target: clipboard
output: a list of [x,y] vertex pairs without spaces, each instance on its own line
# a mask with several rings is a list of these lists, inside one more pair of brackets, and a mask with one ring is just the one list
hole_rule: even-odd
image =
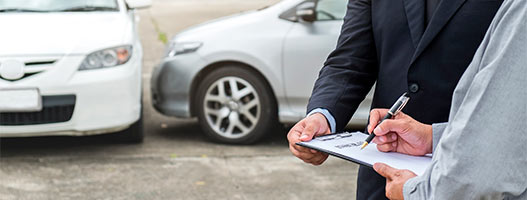
[[368,135],[361,132],[344,132],[342,133],[330,134],[328,135],[317,137],[310,141],[295,143],[298,145],[326,153],[333,156],[372,168],[374,163],[381,162],[398,169],[407,169],[419,175],[422,175],[430,164],[432,160],[431,155],[423,156],[414,156],[393,152],[381,152],[377,149],[376,144],[372,143],[367,146],[361,151],[360,147]]

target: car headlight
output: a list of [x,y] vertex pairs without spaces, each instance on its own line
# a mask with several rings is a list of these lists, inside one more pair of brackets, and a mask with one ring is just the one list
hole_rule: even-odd
[[202,43],[200,42],[177,42],[171,41],[166,52],[165,56],[167,57],[171,57],[182,54],[194,52],[198,50],[202,45]]
[[84,60],[78,70],[85,70],[98,69],[103,68],[112,67],[124,64],[129,60],[132,54],[132,45],[123,46],[112,48],[110,48],[94,52],[88,55]]

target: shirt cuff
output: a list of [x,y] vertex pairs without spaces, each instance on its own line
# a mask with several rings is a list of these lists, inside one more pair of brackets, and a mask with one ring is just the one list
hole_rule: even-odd
[[411,195],[416,192],[417,186],[417,185],[419,182],[419,176],[418,176],[407,180],[405,184],[403,186],[403,196],[405,200],[418,199],[420,198],[415,198],[414,199],[415,195]]
[[448,122],[443,122],[445,123],[438,123],[432,124],[432,128],[433,130],[432,134],[433,138],[433,145],[432,152],[434,152],[439,141],[442,136],[442,135],[448,124]]
[[306,115],[309,116],[316,113],[320,113],[324,115],[330,127],[331,133],[335,133],[336,131],[336,122],[334,118],[328,110],[323,108],[318,108],[314,109]]

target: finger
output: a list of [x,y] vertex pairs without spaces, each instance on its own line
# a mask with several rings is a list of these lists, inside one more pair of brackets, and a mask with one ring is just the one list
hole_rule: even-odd
[[303,162],[309,163],[315,165],[319,165],[321,164],[327,159],[328,155],[323,153],[317,153],[315,156],[310,159],[303,160],[305,161]]
[[402,119],[389,119],[385,120],[374,129],[374,133],[378,136],[383,135],[385,135],[391,132],[394,132],[398,134],[403,134],[407,132],[409,128],[409,125],[407,121]]
[[376,144],[382,144],[391,143],[397,141],[397,134],[394,132],[390,132],[385,135],[377,136],[373,139],[376,139]]
[[290,143],[289,148],[292,154],[298,157],[299,156],[301,151],[300,151],[294,147],[297,145],[293,144],[291,144]]
[[316,165],[320,165],[326,161],[328,157],[327,153],[326,155],[324,155],[320,156],[320,159],[316,162],[312,164]]
[[312,164],[320,160],[320,156],[322,155],[316,154],[310,154],[313,156],[308,158],[302,159],[304,162]]
[[298,140],[298,136],[296,139],[291,139],[289,143],[290,149],[290,150],[294,150],[300,152],[309,153],[311,149],[309,148],[298,145],[297,146],[297,142],[301,142],[302,141]]
[[287,136],[290,145],[289,146],[291,152],[297,157],[301,159],[309,159],[313,157],[312,153],[313,154],[318,153],[318,151],[307,148],[297,145],[296,144],[297,142],[301,142],[300,138],[302,130],[304,129],[305,124],[305,120],[298,122],[292,129],[291,127],[291,129]]
[[387,140],[386,136],[377,136],[371,141],[376,144],[382,144],[380,145],[385,144],[387,143]]
[[390,166],[383,163],[375,163],[373,166],[374,170],[382,176],[390,180],[392,180],[393,175],[396,173],[397,169],[393,168]]
[[296,150],[293,146],[294,145],[289,145],[290,152],[295,156],[300,158],[299,155],[300,155],[300,151]]
[[382,152],[388,152],[395,151],[396,149],[396,143],[387,143],[383,144],[380,144],[382,145],[377,144],[377,149]]
[[383,143],[379,141],[378,137],[375,137],[372,141],[373,143],[377,144],[381,144]]
[[293,148],[300,152],[305,153],[310,153],[312,152],[310,148],[304,147],[301,146],[294,143],[292,144],[290,144]]
[[393,132],[390,132],[385,135],[380,136],[376,136],[376,138],[379,138],[380,142],[383,143],[390,143],[396,141],[397,141],[397,133]]
[[397,141],[397,133],[395,132],[390,132],[384,136],[385,142],[387,143],[391,143]]
[[312,159],[317,155],[310,152],[305,152],[297,150],[294,146],[295,145],[290,145],[290,150],[292,153],[294,155],[300,159],[303,160],[308,160]]
[[296,144],[296,143],[301,142],[300,137],[302,128],[301,127],[300,123],[299,123],[293,127],[288,134],[287,137],[291,148],[289,149],[304,152],[308,152],[309,150],[310,149],[297,145]]
[[287,140],[288,138],[289,143],[295,143],[300,142],[300,137],[304,126],[304,122],[302,121],[301,121],[296,124],[291,129],[288,133],[287,136]]
[[368,133],[372,133],[373,129],[377,126],[378,123],[381,119],[388,111],[388,109],[374,109],[370,111],[369,123],[368,128]]

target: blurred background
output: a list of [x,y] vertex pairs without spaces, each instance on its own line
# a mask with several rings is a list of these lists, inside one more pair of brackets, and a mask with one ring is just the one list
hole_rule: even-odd
[[[294,157],[289,151],[286,136],[290,126],[305,116],[305,107],[318,72],[330,51],[334,48],[346,9],[347,0],[155,0],[151,1],[135,0],[78,0],[57,6],[55,0],[43,0],[39,2],[0,1],[0,25],[10,28],[0,34],[0,154],[0,199],[355,199],[357,164],[331,157],[321,166],[311,166]],[[350,130],[363,130],[369,108],[371,93],[349,124]]]

